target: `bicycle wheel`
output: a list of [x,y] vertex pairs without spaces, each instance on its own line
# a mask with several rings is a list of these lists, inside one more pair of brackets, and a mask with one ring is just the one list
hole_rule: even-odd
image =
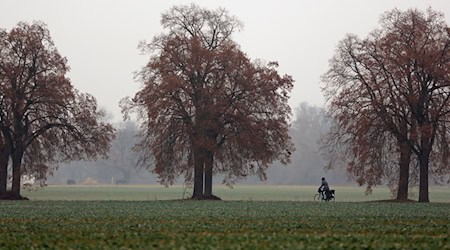
[[321,195],[319,194],[315,194],[314,197],[314,201],[321,201]]

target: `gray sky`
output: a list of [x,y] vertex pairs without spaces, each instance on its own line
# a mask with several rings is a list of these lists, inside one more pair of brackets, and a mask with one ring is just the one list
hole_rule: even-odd
[[101,108],[106,109],[113,117],[113,121],[121,121],[121,115],[118,103],[124,96],[132,96],[139,88],[139,84],[133,81],[133,72],[139,70],[147,60],[137,49],[138,42],[142,40],[151,40],[154,35],[161,33],[160,15],[174,5],[196,3],[203,7],[212,8],[223,7],[229,10],[230,14],[239,18],[244,24],[244,29],[234,35],[234,39],[241,45],[241,49],[253,59],[260,59],[266,61],[278,61],[280,74],[291,74],[295,81],[290,103],[294,110],[302,101],[315,105],[323,105],[324,99],[320,91],[320,76],[328,69],[328,61],[332,56],[337,43],[349,32],[364,37],[377,26],[380,14],[396,7],[402,10],[413,8],[424,10],[429,7],[445,13],[447,24],[450,24],[450,1],[446,0],[425,1],[411,0],[398,1],[390,0],[365,1],[359,0],[319,0],[309,1],[295,0],[271,1],[205,0],[199,1],[137,0],[120,1],[112,0],[63,0],[0,0],[1,13],[0,18],[0,27],[9,30],[20,21],[41,20],[47,24],[53,39],[61,55],[66,57],[71,68],[69,75],[75,87],[81,91],[93,94],[97,99]]

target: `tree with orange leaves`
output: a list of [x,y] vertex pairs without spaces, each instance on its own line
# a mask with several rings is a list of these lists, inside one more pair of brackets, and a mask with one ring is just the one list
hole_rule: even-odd
[[293,80],[290,76],[280,76],[276,70],[277,63],[264,64],[251,61],[231,38],[232,33],[243,25],[234,17],[229,16],[226,10],[220,9],[212,11],[193,5],[187,6],[175,6],[162,15],[161,25],[169,32],[156,37],[150,44],[142,43],[140,47],[150,54],[149,63],[138,73],[138,79],[144,86],[132,99],[125,99],[123,105],[124,113],[136,111],[141,122],[141,140],[136,147],[141,153],[141,163],[150,167],[150,160],[154,159],[154,172],[158,174],[161,183],[169,185],[180,175],[184,176],[185,180],[194,184],[193,199],[216,199],[212,194],[212,173],[221,173],[226,175],[224,182],[231,183],[237,178],[242,178],[251,174],[258,174],[261,178],[265,178],[265,171],[271,162],[278,160],[284,163],[288,162],[293,145],[288,134],[288,122],[290,111],[287,101]]
[[3,149],[0,155],[1,191],[6,191],[5,169],[7,169],[8,159],[12,161],[12,185],[11,189],[13,198],[20,198],[21,178],[24,174],[31,174],[35,177],[42,180],[50,173],[57,162],[77,159],[92,158],[99,156],[106,156],[110,143],[114,136],[114,130],[111,125],[103,121],[104,113],[98,110],[95,98],[89,94],[79,93],[72,85],[66,75],[69,69],[66,59],[59,54],[52,40],[46,25],[40,22],[35,22],[31,24],[21,22],[9,32],[0,29],[0,145]]
[[[439,177],[448,175],[450,155],[449,149],[450,139],[450,34],[442,13],[428,9],[426,13],[411,9],[404,12],[397,10],[386,12],[380,20],[382,28],[373,31],[364,41],[353,35],[348,35],[339,45],[335,55],[330,63],[330,69],[324,77],[326,84],[324,90],[327,96],[331,114],[335,122],[334,130],[329,134],[328,147],[333,152],[343,152],[349,160],[349,172],[358,178],[361,184],[379,184],[388,173],[398,173],[398,188],[397,199],[407,199],[410,172],[419,172],[419,202],[429,202],[428,190],[429,172]],[[411,160],[419,165],[418,171],[410,169]],[[338,145],[342,145],[340,150],[334,151]]]

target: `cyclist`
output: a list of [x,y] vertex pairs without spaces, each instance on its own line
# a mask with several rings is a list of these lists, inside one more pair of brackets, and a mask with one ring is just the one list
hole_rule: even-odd
[[325,200],[329,200],[331,197],[331,195],[328,183],[327,182],[324,177],[322,177],[322,181],[321,185],[318,190],[318,192],[322,194],[322,199]]

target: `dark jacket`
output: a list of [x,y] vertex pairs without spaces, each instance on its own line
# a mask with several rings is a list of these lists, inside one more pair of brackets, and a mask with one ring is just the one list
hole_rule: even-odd
[[327,182],[325,181],[327,180],[322,180],[322,183],[320,187],[318,188],[324,191],[328,191],[329,190],[329,186]]

